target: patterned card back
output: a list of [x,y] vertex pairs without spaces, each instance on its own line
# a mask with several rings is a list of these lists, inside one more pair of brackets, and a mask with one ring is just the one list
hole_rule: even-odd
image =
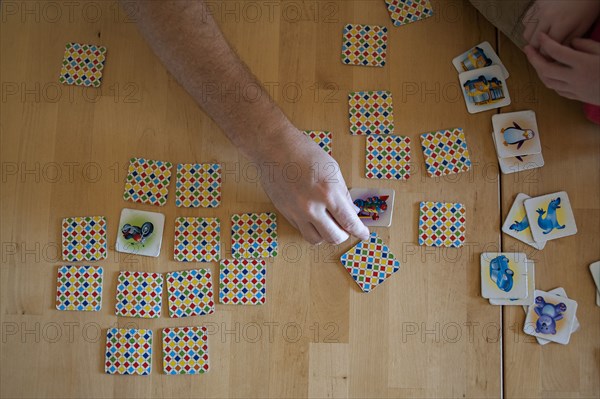
[[456,129],[444,130],[436,132],[426,133],[421,136],[421,144],[424,155],[427,173],[430,177],[447,175],[469,171],[471,163],[464,134],[461,128]]
[[220,274],[219,295],[220,303],[225,304],[257,305],[266,303],[266,266],[264,260],[246,260],[248,259],[236,260],[223,259],[220,264]]
[[62,67],[59,78],[60,82],[66,84],[93,87],[98,87],[101,85],[102,73],[107,51],[106,47],[86,44],[74,43],[66,43],[64,57]]
[[59,310],[92,311],[100,311],[102,304],[102,295],[103,273],[102,267],[86,266],[63,266],[58,269],[57,280],[56,307]]
[[367,135],[366,154],[366,168],[365,177],[373,179],[386,179],[407,180],[410,176],[411,159],[410,154],[410,141],[409,137],[388,135]]
[[200,269],[196,270],[190,270],[167,273],[166,277],[166,281],[169,305],[169,317],[176,318],[191,316],[205,315],[213,313],[215,309],[213,289],[211,273],[208,269]]
[[277,256],[277,250],[278,246],[277,239],[277,219],[275,213],[248,213],[244,214],[234,214],[232,217],[232,256],[237,259],[248,258],[260,258],[273,257]]
[[176,206],[180,207],[195,208],[199,207],[210,208],[218,207],[221,201],[221,168],[220,164],[177,164],[177,170],[176,193]]
[[349,24],[344,27],[343,35],[342,56],[342,63],[347,65],[370,66],[382,67],[385,65],[387,53],[387,28],[382,26],[353,24]]
[[394,131],[394,123],[392,93],[388,91],[365,91],[361,92],[353,92],[349,93],[349,109],[350,131],[352,135],[387,134],[392,134]]
[[466,221],[466,211],[464,205],[457,203],[427,202],[421,202],[420,207],[419,230],[419,245],[438,247],[460,247],[464,244],[465,240],[466,229],[465,225]]
[[202,374],[209,371],[208,341],[207,328],[203,327],[182,327],[166,328],[162,330],[163,334],[163,365],[164,373],[168,375],[185,374]]
[[220,258],[220,222],[218,218],[208,218],[180,217],[175,220],[174,259],[179,261],[204,262],[218,261]]
[[158,273],[154,273],[121,271],[118,276],[116,312],[117,316],[148,318],[160,318],[162,302],[162,290],[163,276]]
[[124,199],[134,202],[162,206],[166,204],[170,180],[172,163],[168,162],[149,160],[141,158],[131,158],[123,196]]
[[107,332],[106,348],[105,355],[105,371],[107,374],[138,375],[149,375],[151,372],[152,350],[152,330],[140,329],[128,329],[110,328]]
[[75,217],[63,219],[62,226],[62,250],[63,260],[68,261],[94,261],[106,259],[107,255],[106,220],[103,216],[95,216],[93,217]]

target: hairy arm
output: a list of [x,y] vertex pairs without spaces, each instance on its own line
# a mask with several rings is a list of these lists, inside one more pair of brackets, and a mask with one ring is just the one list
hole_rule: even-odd
[[[329,242],[337,244],[347,239],[349,233],[364,239],[368,237],[368,230],[356,215],[337,162],[295,127],[271,98],[229,45],[202,0],[148,1],[136,1],[138,16],[137,26],[156,54],[170,72],[203,109],[222,129],[236,147],[252,160],[265,168],[262,178],[263,187],[278,209],[302,234],[311,243]],[[262,92],[250,101],[242,96],[222,96],[206,88],[235,86],[243,87],[254,86]],[[301,177],[287,178],[281,170],[286,163],[294,163]],[[278,165],[272,174],[272,165]]]

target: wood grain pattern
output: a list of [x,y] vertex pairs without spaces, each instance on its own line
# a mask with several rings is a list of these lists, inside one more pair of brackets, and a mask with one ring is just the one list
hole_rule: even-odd
[[[224,254],[230,253],[230,215],[235,212],[276,211],[258,183],[255,170],[164,69],[117,4],[112,2],[54,3],[63,14],[59,19],[43,2],[3,2],[1,33],[2,100],[1,104],[2,222],[0,385],[1,397],[500,397],[504,391],[509,397],[598,396],[598,310],[593,303],[593,285],[586,266],[598,257],[598,131],[582,119],[578,106],[544,91],[520,53],[501,38],[500,54],[512,74],[509,82],[515,110],[523,106],[537,111],[547,165],[534,175],[499,176],[490,133],[492,112],[468,115],[450,59],[483,39],[495,43],[496,30],[463,1],[435,2],[436,15],[428,20],[394,29],[382,1],[334,1],[266,2],[225,1],[211,2],[216,18],[233,46],[299,129],[332,130],[334,152],[349,186],[394,188],[397,192],[393,227],[375,229],[403,263],[398,274],[365,296],[339,263],[339,256],[357,242],[354,238],[339,246],[310,247],[281,216],[279,226],[280,256],[267,263],[267,304],[260,307],[218,306],[214,314],[186,319],[127,319],[114,316],[116,281],[119,270],[164,272],[202,267],[210,268],[216,281],[218,264],[183,264],[172,260],[174,219],[179,216],[220,217]],[[566,189],[572,198],[580,234],[550,244],[536,255],[539,289],[562,285],[579,303],[582,328],[569,346],[538,347],[519,332],[524,318],[519,309],[493,307],[480,297],[479,253],[515,243],[500,234],[500,225],[517,191],[533,195]],[[105,268],[103,309],[98,313],[60,312],[54,309],[56,271],[60,264],[60,223],[63,216],[104,215],[108,221],[109,258],[97,263]],[[122,194],[128,159],[134,155],[176,163],[217,162],[224,164],[223,201],[219,209],[176,209],[172,196],[162,208],[123,202]],[[347,97],[349,90],[392,90],[397,134],[410,136],[414,171],[408,182],[364,179],[365,138],[349,136]],[[205,375],[172,377],[162,374],[160,328],[200,324],[209,328],[211,371]],[[135,326],[154,330],[153,371],[148,377],[109,376],[103,373],[105,329],[115,326]],[[424,200],[462,202],[467,208],[467,244],[461,249],[435,249],[417,246],[418,202]],[[474,166],[469,173],[437,179],[426,177],[419,139],[420,133],[452,127],[464,128]],[[162,253],[158,259],[119,254],[114,251],[120,210],[125,207],[163,212],[166,216]],[[348,67],[340,64],[341,30],[348,22],[386,25],[390,28],[388,64],[383,68]],[[59,85],[57,80],[64,47],[69,40],[108,46],[107,62],[100,90]],[[527,103],[526,83],[533,81],[538,96],[535,103]],[[219,88],[224,95],[240,95],[234,88]]]

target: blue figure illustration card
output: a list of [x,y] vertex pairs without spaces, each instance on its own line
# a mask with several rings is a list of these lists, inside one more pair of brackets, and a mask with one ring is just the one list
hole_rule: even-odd
[[534,294],[535,297],[534,304],[529,307],[523,330],[526,334],[562,344],[568,344],[574,325],[577,308],[577,302],[565,297],[547,292],[536,290]]
[[528,294],[527,290],[528,286],[527,263],[527,258],[525,253],[482,253],[480,258],[481,266],[481,289],[483,297],[489,299],[522,299],[527,298]]
[[523,156],[537,154],[541,154],[541,146],[535,113],[532,110],[497,114],[492,116],[492,122],[494,134],[494,140],[496,147],[498,158],[506,158]]
[[559,192],[525,200],[524,203],[534,241],[538,242],[547,241],[573,235],[577,233],[577,227],[567,192]]
[[458,56],[454,58],[452,62],[457,71],[460,73],[493,65],[498,65],[502,70],[504,79],[509,79],[509,73],[488,41],[484,41]]
[[489,301],[491,305],[514,306],[520,305],[525,307],[533,304],[534,299],[535,283],[535,265],[533,261],[527,259],[526,263],[527,267],[527,297],[520,299],[496,299],[490,298]]
[[526,213],[524,205],[524,200],[531,198],[527,195],[519,192],[510,210],[502,227],[503,232],[539,250],[543,249],[547,245],[545,241],[539,243],[534,240],[529,225],[529,220]]
[[511,101],[502,69],[497,65],[492,65],[484,68],[467,71],[459,74],[459,79],[468,111],[472,114],[505,106],[510,105]]

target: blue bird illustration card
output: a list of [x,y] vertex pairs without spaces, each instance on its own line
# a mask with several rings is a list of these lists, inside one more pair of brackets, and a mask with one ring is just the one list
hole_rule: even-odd
[[526,254],[522,253],[482,253],[480,258],[481,270],[481,290],[483,298],[492,299],[524,299],[528,297],[528,283],[527,260]]
[[492,116],[492,122],[494,134],[494,139],[496,146],[498,158],[506,158],[523,156],[541,153],[541,146],[535,113],[532,110],[497,114]]
[[571,334],[573,330],[577,307],[577,302],[565,297],[547,292],[537,290],[533,293],[535,297],[533,305],[529,307],[523,330],[526,334],[562,344],[568,344]]
[[534,241],[538,242],[547,241],[573,235],[577,233],[577,227],[567,192],[559,192],[525,200],[524,203]]
[[545,241],[539,243],[534,240],[532,235],[524,205],[525,200],[532,197],[522,193],[519,193],[516,197],[514,202],[510,210],[502,227],[502,231],[506,234],[511,236],[539,250],[543,249],[547,245]]

